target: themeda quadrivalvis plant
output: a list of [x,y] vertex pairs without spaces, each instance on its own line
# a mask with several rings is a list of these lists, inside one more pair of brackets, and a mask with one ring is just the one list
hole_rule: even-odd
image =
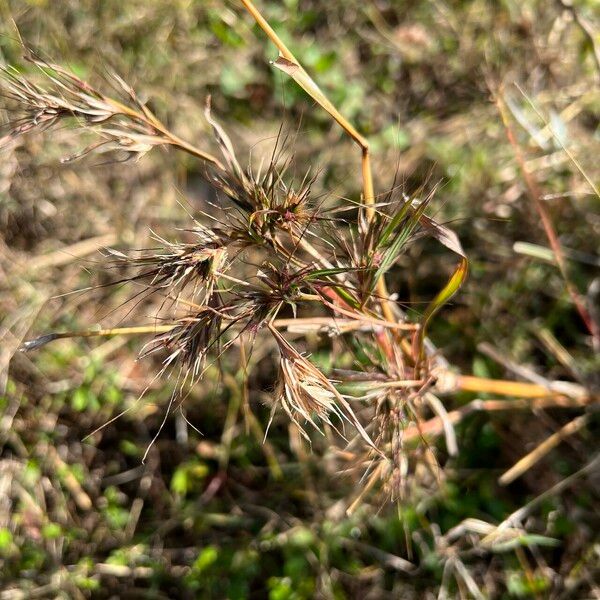
[[[159,299],[155,323],[97,331],[92,330],[47,334],[26,343],[23,349],[32,350],[56,338],[144,333],[153,337],[142,345],[141,354],[162,356],[162,372],[175,374],[175,394],[182,398],[184,387],[199,382],[209,365],[229,349],[269,336],[277,353],[277,372],[268,426],[280,414],[285,416],[309,442],[311,430],[326,433],[332,444],[347,444],[359,467],[367,470],[367,490],[381,480],[392,497],[399,497],[410,474],[425,464],[425,471],[435,472],[434,454],[426,443],[414,447],[402,431],[421,422],[432,409],[426,398],[436,380],[431,358],[425,347],[427,322],[458,289],[466,276],[467,262],[456,235],[424,214],[432,195],[421,189],[410,196],[396,189],[376,200],[368,141],[336,110],[249,0],[242,2],[281,52],[274,66],[290,76],[343,127],[360,148],[362,159],[362,200],[325,209],[313,193],[316,178],[309,174],[299,181],[289,175],[291,159],[281,138],[266,165],[242,167],[229,136],[212,114],[208,100],[205,115],[221,154],[220,158],[173,134],[119,76],[113,76],[120,97],[110,97],[59,66],[46,62],[30,52],[26,56],[38,69],[37,75],[24,75],[12,67],[2,68],[2,88],[16,117],[6,126],[2,143],[36,130],[48,131],[63,123],[95,135],[96,140],[68,160],[94,153],[119,153],[128,158],[139,157],[157,147],[170,147],[187,153],[203,162],[205,180],[217,193],[218,211],[194,213],[183,239],[168,239],[154,234],[155,247],[127,252],[109,248],[105,253],[109,267],[125,273],[116,283],[135,285],[135,298],[154,296]],[[416,322],[410,322],[386,287],[385,278],[413,238],[429,234],[458,255],[460,261],[453,275]],[[345,339],[354,357],[354,368],[324,373],[286,332],[315,331]],[[165,418],[176,404],[171,397]]]

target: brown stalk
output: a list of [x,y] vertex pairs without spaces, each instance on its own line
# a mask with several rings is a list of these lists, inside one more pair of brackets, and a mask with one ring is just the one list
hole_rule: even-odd
[[566,261],[562,247],[555,230],[550,216],[542,200],[543,195],[539,185],[532,173],[528,170],[523,152],[511,125],[507,107],[502,96],[502,89],[500,89],[495,98],[496,105],[503,122],[508,140],[513,149],[518,164],[521,171],[531,200],[539,216],[547,238],[553,252],[560,272],[563,278],[568,293],[582,320],[597,344],[600,344],[600,328],[592,318],[583,301],[578,291],[570,279]]

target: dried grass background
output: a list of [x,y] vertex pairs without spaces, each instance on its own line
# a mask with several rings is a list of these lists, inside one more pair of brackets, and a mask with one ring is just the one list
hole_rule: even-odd
[[[0,384],[4,391],[0,429],[0,546],[3,598],[46,597],[370,598],[473,597],[589,598],[598,596],[598,469],[597,449],[598,348],[575,307],[563,274],[594,322],[599,322],[598,213],[599,18],[593,2],[393,2],[351,3],[289,1],[259,4],[269,21],[340,110],[372,142],[376,193],[385,194],[397,181],[409,195],[428,182],[436,188],[427,213],[456,230],[472,265],[468,284],[433,320],[429,332],[441,364],[452,365],[427,407],[431,431],[404,431],[412,450],[392,473],[377,464],[381,478],[366,478],[355,447],[333,446],[309,425],[310,447],[284,412],[276,414],[265,442],[278,371],[289,377],[302,359],[270,342],[256,344],[248,360],[237,350],[213,365],[185,399],[185,412],[174,412],[141,463],[163,419],[175,381],[156,377],[161,361],[137,358],[147,338],[63,339],[30,355],[16,352],[22,341],[46,332],[130,324],[132,287],[108,286],[73,294],[73,290],[110,283],[119,256],[100,251],[108,247],[125,251],[156,246],[156,237],[189,242],[190,215],[202,210],[218,217],[202,163],[190,155],[156,147],[139,160],[119,161],[125,154],[92,154],[77,161],[60,162],[95,141],[66,127],[16,138],[3,148],[0,166],[0,336]],[[0,5],[2,61],[31,74],[11,19],[28,46],[109,94],[117,72],[173,133],[216,155],[220,151],[205,112],[205,98],[212,95],[212,114],[230,135],[241,164],[269,157],[281,126],[290,141],[291,173],[299,182],[310,169],[313,195],[327,207],[360,200],[360,156],[339,127],[269,61],[277,55],[238,2],[26,2],[17,0]],[[389,273],[389,288],[414,318],[452,273],[455,257],[433,241],[416,240]],[[325,373],[354,367],[347,340],[297,325],[288,338]],[[562,274],[535,202],[539,198],[560,243],[566,266]],[[332,395],[303,372],[312,395],[327,405]],[[137,307],[138,320],[152,319],[160,300]],[[521,381],[506,393],[485,380]],[[441,426],[453,421],[458,455],[450,457],[453,437]],[[83,438],[126,409],[128,413],[88,439]],[[375,417],[391,423],[404,417],[393,410]],[[403,493],[391,504],[386,484]],[[393,447],[395,438],[377,440]]]

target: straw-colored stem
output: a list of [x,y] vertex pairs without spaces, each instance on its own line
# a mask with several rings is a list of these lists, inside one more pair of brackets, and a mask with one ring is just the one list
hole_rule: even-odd
[[399,328],[399,326],[408,330],[414,330],[419,326],[412,324],[400,324],[377,320],[374,321],[365,319],[360,315],[348,318],[324,317],[303,317],[275,319],[272,324],[277,328],[300,329],[319,329],[327,327],[343,331],[367,327],[371,329],[375,327]]
[[288,60],[296,61],[292,53],[274,31],[258,10],[250,0],[241,0],[247,10],[253,17],[261,28],[278,49],[281,55]]
[[369,148],[367,147],[363,147],[362,156],[362,169],[363,189],[364,201],[366,205],[367,220],[372,221],[375,215],[375,211],[374,207],[375,201],[374,187],[373,182]]
[[[279,37],[259,11],[255,6],[251,0],[241,0],[243,5],[256,21],[259,26],[276,47],[283,58],[295,64],[304,71],[299,62],[294,55]],[[366,140],[337,110],[328,100],[327,106],[323,106],[361,148],[368,148],[368,144]]]
[[423,380],[398,380],[396,381],[378,381],[366,382],[368,389],[380,390],[383,389],[402,389],[407,388],[422,387],[426,382]]
[[[123,336],[168,333],[178,326],[178,324],[170,324],[166,325],[156,325],[138,326],[104,329],[75,330],[71,331],[46,334],[25,342],[21,347],[21,351],[28,351],[35,350],[51,342],[62,339]],[[356,314],[340,309],[344,313],[351,318],[351,322],[347,320],[339,324],[346,326],[352,323],[358,327],[367,325],[395,330],[413,330],[419,327],[413,324],[390,322],[361,314]],[[275,319],[272,324],[277,328],[287,328],[293,325],[311,324],[321,327],[325,325],[336,326],[336,319],[311,317],[302,319]],[[322,296],[307,294],[301,294],[300,299],[306,301],[322,302]],[[206,310],[206,307],[183,300],[179,301],[198,310]]]
[[574,399],[558,395],[542,398],[523,398],[515,400],[496,399],[488,400],[477,399],[458,409],[450,412],[442,418],[438,416],[417,425],[410,425],[402,433],[404,442],[425,437],[435,437],[441,435],[448,424],[456,425],[469,415],[478,412],[503,412],[519,410],[528,410],[553,408],[570,409],[580,409],[593,402],[593,397]]
[[195,157],[212,164],[217,168],[221,170],[225,170],[224,165],[214,156],[196,147],[169,131],[165,125],[148,110],[143,114],[114,99],[110,98],[106,100],[111,104],[122,114],[137,121],[140,121],[160,132],[168,141],[172,145]]
[[589,421],[589,415],[585,414],[576,418],[568,423],[537,446],[534,450],[523,457],[499,478],[500,485],[508,485],[528,470],[546,455],[554,448],[560,444],[564,439],[582,429]]
[[382,327],[394,330],[414,331],[419,329],[419,325],[410,323],[399,323],[395,320],[389,321],[372,317],[365,313],[357,314],[338,305],[335,305],[330,302],[323,296],[319,296],[320,301],[327,305],[331,309],[344,315],[357,320],[364,320],[365,322],[369,322]]
[[[375,213],[375,198],[369,147],[365,145],[362,150],[362,167],[363,189],[364,200],[366,205],[367,217],[369,221],[373,220]],[[388,321],[395,321],[396,319],[391,304],[384,276],[382,274],[377,283],[376,290],[380,299],[380,303],[383,314]]]
[[375,468],[371,474],[365,486],[360,491],[357,496],[346,510],[346,514],[350,517],[360,505],[366,496],[373,488],[377,482],[381,479],[381,475],[384,468],[384,463],[380,462]]
[[470,391],[480,393],[490,393],[499,395],[510,396],[525,398],[540,398],[555,395],[554,391],[542,385],[524,382],[492,379],[460,375],[456,377],[456,388],[463,391]]

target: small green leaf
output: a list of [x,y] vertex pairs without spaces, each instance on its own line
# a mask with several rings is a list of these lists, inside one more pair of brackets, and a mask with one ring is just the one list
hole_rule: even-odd
[[349,272],[356,271],[359,269],[353,268],[330,268],[326,269],[321,269],[313,271],[307,275],[306,275],[305,279],[309,281],[315,279]]
[[2,527],[0,530],[0,552],[7,551],[5,550],[9,549],[13,541],[13,536],[9,529]]
[[383,258],[374,278],[374,284],[389,270],[394,263],[419,222],[427,205],[426,201],[420,205],[406,221],[405,223],[401,223],[405,215],[411,207],[411,202],[407,202],[396,216],[391,221],[383,232],[383,237],[386,241],[394,232],[394,234],[388,246],[384,251]]
[[44,538],[50,540],[59,538],[62,534],[62,529],[59,524],[55,523],[46,523],[42,528],[42,534]]
[[417,353],[422,351],[423,343],[426,333],[426,328],[430,320],[437,312],[460,288],[466,277],[468,270],[468,262],[466,258],[462,258],[459,265],[444,288],[440,291],[428,306],[423,316],[421,323],[421,327],[417,335]]
[[73,409],[79,412],[84,412],[90,403],[90,390],[84,387],[79,387],[73,394],[71,398],[71,405]]
[[218,560],[218,547],[211,545],[202,549],[192,566],[192,569],[197,573],[201,573],[207,569]]
[[178,468],[174,473],[172,477],[170,487],[173,492],[181,496],[185,496],[188,490],[188,473],[186,469]]

